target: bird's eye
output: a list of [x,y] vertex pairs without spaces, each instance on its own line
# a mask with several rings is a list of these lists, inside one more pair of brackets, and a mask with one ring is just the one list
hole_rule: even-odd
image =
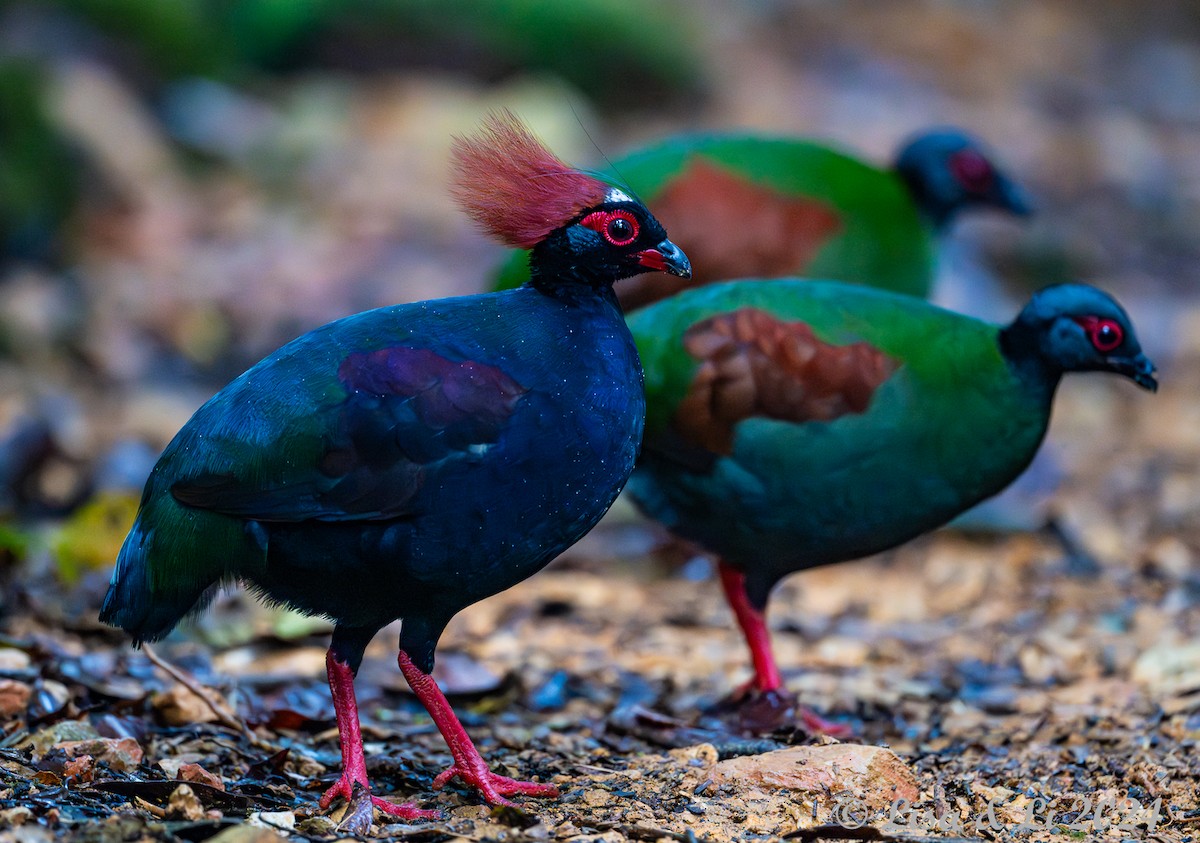
[[588,215],[581,220],[581,224],[598,232],[613,246],[623,247],[631,244],[637,239],[640,230],[636,216],[631,212],[624,210],[615,210],[611,211],[598,211]]
[[995,174],[991,165],[983,155],[973,149],[964,149],[951,155],[949,161],[950,172],[963,188],[974,193],[986,193],[993,185],[995,178]]
[[1123,343],[1124,335],[1122,328],[1118,323],[1112,320],[1098,320],[1090,327],[1089,334],[1093,346],[1099,351],[1107,353],[1116,349]]
[[626,245],[634,240],[636,236],[636,225],[629,219],[623,216],[614,216],[608,223],[605,232],[606,238],[615,245]]
[[1091,343],[1096,350],[1102,353],[1106,353],[1116,350],[1124,341],[1124,329],[1117,321],[1096,316],[1073,317],[1073,319],[1084,329]]

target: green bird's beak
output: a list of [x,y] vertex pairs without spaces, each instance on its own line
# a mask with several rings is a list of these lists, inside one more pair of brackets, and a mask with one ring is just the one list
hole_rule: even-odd
[[1135,357],[1108,358],[1105,362],[1111,371],[1128,377],[1141,387],[1155,393],[1158,388],[1158,383],[1155,377],[1156,367],[1145,354],[1140,353]]
[[1013,181],[1002,176],[997,181],[990,199],[995,206],[1019,217],[1029,217],[1036,211],[1035,206],[1029,195]]

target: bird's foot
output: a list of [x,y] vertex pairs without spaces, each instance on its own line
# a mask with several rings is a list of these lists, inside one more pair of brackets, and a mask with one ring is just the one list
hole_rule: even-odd
[[813,710],[803,706],[798,706],[795,713],[796,717],[808,732],[815,734],[823,734],[840,740],[855,737],[855,732],[849,725],[826,719],[819,715]]
[[760,690],[752,680],[734,691],[728,699],[727,706],[736,712],[736,725],[742,730],[757,734],[767,733],[799,724],[809,733],[826,735],[840,739],[854,737],[854,731],[850,726],[823,718],[812,710],[799,704],[796,696],[782,687],[768,690]]
[[[440,818],[440,811],[420,809],[413,803],[394,803],[372,795],[370,799],[373,806],[388,816],[407,820]],[[361,788],[369,788],[366,784],[355,779],[350,774],[345,774],[323,794],[318,803],[321,809],[327,809],[337,797],[341,797],[348,802],[352,801],[356,784]]]
[[456,763],[436,777],[432,785],[434,790],[439,790],[456,777],[469,786],[476,788],[487,802],[492,805],[513,805],[505,796],[520,795],[544,798],[557,798],[561,793],[552,785],[521,781],[493,773],[485,767],[481,769],[465,768]]

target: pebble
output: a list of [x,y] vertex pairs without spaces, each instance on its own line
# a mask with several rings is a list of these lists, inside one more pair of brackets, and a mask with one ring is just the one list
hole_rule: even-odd
[[1200,688],[1200,642],[1183,643],[1173,640],[1167,640],[1146,650],[1137,659],[1132,670],[1132,680],[1143,686],[1156,700],[1182,695]]
[[200,820],[204,815],[204,807],[192,789],[186,784],[180,784],[170,795],[166,812],[166,818],[174,820],[182,820],[194,822]]
[[209,771],[197,763],[183,763],[178,769],[176,776],[178,780],[189,782],[197,782],[221,791],[225,791],[225,786],[221,777]]
[[[166,691],[155,694],[151,699],[151,704],[161,722],[168,726],[187,726],[199,723],[215,722],[218,717],[207,703],[189,689],[177,683]],[[210,689],[215,697],[218,693]]]
[[0,672],[7,673],[15,673],[29,670],[31,666],[31,660],[29,655],[21,650],[9,647],[0,647]]
[[107,763],[114,771],[127,772],[135,770],[140,764],[143,758],[143,750],[137,742],[131,738],[114,739],[110,738],[95,738],[88,740],[67,741],[56,744],[56,748],[61,749],[68,757],[73,758],[86,755],[92,756],[96,762]]
[[9,679],[0,679],[0,719],[6,720],[20,715],[24,713],[31,697],[32,691],[30,686],[18,681]]
[[209,843],[281,843],[288,839],[283,836],[267,828],[246,823],[241,825],[233,826],[224,830],[208,839]]
[[65,720],[41,730],[25,739],[18,744],[19,748],[30,747],[41,754],[53,747],[64,742],[77,742],[88,741],[101,738],[99,734],[89,723],[71,720]]
[[590,807],[601,807],[607,805],[611,800],[611,795],[608,791],[598,788],[587,789],[583,794],[583,802]]
[[848,792],[871,808],[881,810],[902,798],[915,802],[919,797],[919,788],[915,775],[905,762],[890,750],[881,747],[851,744],[832,744],[823,746],[796,746],[752,756],[743,756],[719,762],[704,771],[704,776],[719,784],[748,786],[762,790],[791,790],[822,795]]

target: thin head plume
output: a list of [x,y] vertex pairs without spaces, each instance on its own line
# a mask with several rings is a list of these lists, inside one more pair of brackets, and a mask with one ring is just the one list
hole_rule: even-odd
[[588,208],[602,203],[609,189],[605,183],[568,166],[550,151],[515,115],[506,109],[486,115],[478,133],[470,137],[455,137],[451,151],[453,170],[451,193],[464,211],[488,234],[511,246],[530,248]]
[[640,202],[643,202],[632,189],[623,175],[616,167],[610,158],[596,141],[578,113],[573,102],[568,98],[568,104],[582,131],[607,165],[611,174],[601,174],[594,171],[588,171],[605,181],[612,181],[623,190],[626,194]]

